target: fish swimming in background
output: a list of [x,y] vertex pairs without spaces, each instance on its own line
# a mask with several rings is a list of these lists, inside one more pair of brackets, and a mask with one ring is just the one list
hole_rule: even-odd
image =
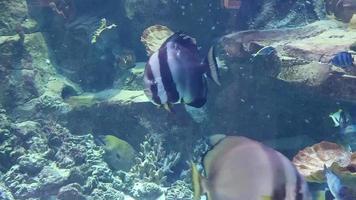
[[354,200],[356,199],[356,195],[352,188],[342,183],[341,179],[337,175],[324,165],[324,171],[328,186],[330,191],[335,198],[335,200]]
[[280,153],[258,142],[245,137],[235,136],[229,136],[215,141],[217,142],[207,154],[203,158],[203,165],[206,177],[201,176],[196,165],[192,163],[192,176],[194,192],[194,200],[199,200],[202,194],[206,194],[209,200],[311,200],[311,195],[309,192],[307,184],[290,161]]
[[162,106],[168,110],[170,110],[172,104],[183,103],[193,107],[200,108],[206,103],[207,97],[207,83],[206,76],[208,76],[214,80],[220,86],[218,70],[219,67],[215,56],[214,47],[210,48],[207,58],[203,60],[200,58],[195,39],[180,32],[178,32],[169,37],[156,52],[151,55],[146,65],[144,73],[145,94],[154,104]]
[[328,62],[336,66],[345,68],[348,67],[353,67],[354,65],[354,59],[351,53],[347,52],[340,52],[338,53]]
[[329,114],[329,117],[333,120],[334,124],[334,127],[339,127],[340,125],[341,114],[343,110],[341,109],[340,108],[337,112]]
[[130,169],[134,163],[135,155],[136,157],[136,152],[134,148],[127,142],[113,135],[102,135],[96,138],[96,142],[103,147],[105,151],[104,155],[104,159],[113,170],[122,170],[126,171]]
[[339,194],[338,194],[342,186],[341,181],[333,172],[324,165],[324,171],[328,186],[330,190],[330,191],[336,199],[340,199]]
[[343,134],[356,134],[356,122],[351,115],[352,113],[349,111],[342,111],[340,114],[340,120],[339,120],[341,132]]
[[271,46],[266,46],[262,48],[254,54],[253,55],[254,57],[259,56],[270,56],[276,54],[277,54],[277,52],[275,48]]

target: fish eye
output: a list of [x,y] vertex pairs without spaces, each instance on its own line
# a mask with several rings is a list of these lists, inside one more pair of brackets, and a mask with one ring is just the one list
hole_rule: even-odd
[[121,159],[121,158],[120,154],[115,154],[117,159]]

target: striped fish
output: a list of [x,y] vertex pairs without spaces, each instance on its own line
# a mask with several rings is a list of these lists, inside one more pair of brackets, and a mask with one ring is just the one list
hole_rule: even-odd
[[302,176],[298,172],[291,162],[284,156],[278,152],[256,141],[244,137],[234,136],[227,136],[219,141],[203,158],[203,166],[205,171],[206,177],[202,177],[198,171],[196,165],[192,163],[192,176],[194,192],[194,200],[199,200],[202,194],[206,194],[209,200],[311,200],[311,195],[309,192],[308,187]]
[[159,49],[159,50],[151,55],[146,65],[144,74],[145,94],[154,104],[162,106],[169,110],[172,104],[183,103],[193,107],[201,107],[206,103],[207,97],[207,86],[206,75],[210,76],[217,84],[220,84],[219,80],[217,63],[214,53],[214,46],[210,49],[207,57],[204,61],[200,58],[195,39],[192,38],[182,33],[179,32],[174,34],[165,41]]
[[328,62],[331,63],[336,66],[341,67],[350,67],[354,66],[354,59],[350,52],[339,52]]
[[324,169],[325,175],[329,189],[332,194],[335,198],[335,200],[355,200],[356,198],[356,190],[353,184],[352,186],[344,184],[342,180],[337,175],[324,165]]

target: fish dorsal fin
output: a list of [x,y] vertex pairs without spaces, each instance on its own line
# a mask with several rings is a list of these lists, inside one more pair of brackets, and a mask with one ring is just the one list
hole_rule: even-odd
[[183,42],[183,43],[192,45],[196,46],[197,44],[196,39],[190,36],[185,34],[185,33],[180,32],[176,33],[178,34],[179,41]]
[[174,42],[180,45],[185,47],[186,48],[197,48],[197,46],[196,39],[189,36],[182,32],[176,32],[166,40],[164,44],[163,44],[161,48],[165,46],[166,43],[170,42]]
[[[230,148],[230,138],[232,137],[226,136],[218,141],[208,152],[207,151],[203,158],[203,163],[206,174],[207,175],[210,173],[212,164],[216,161],[221,154],[223,152],[227,149]],[[207,178],[209,178],[208,176]]]
[[209,139],[208,137],[210,145],[215,146],[217,144],[227,136],[224,134],[215,134],[210,136],[209,135]]

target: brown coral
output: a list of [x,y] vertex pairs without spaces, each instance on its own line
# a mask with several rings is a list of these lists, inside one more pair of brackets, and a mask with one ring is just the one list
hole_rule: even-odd
[[304,176],[307,181],[312,182],[325,182],[324,171],[324,165],[328,166],[326,167],[338,166],[341,168],[346,168],[350,165],[351,161],[351,152],[346,151],[343,147],[337,144],[330,142],[323,141],[308,148],[302,150],[293,158],[293,162],[296,167],[300,173]]
[[166,26],[158,25],[154,25],[145,29],[141,37],[141,42],[145,45],[147,53],[149,56],[151,55],[158,50],[163,43],[171,36],[175,33],[167,27]]

